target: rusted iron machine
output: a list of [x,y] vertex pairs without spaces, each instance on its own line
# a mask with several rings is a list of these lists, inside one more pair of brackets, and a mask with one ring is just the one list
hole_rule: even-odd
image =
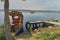
[[34,30],[37,29],[41,27],[42,28],[52,26],[54,26],[54,24],[49,23],[41,21],[36,21],[32,22],[27,22],[26,24],[26,28],[28,31],[31,27],[33,31]]
[[9,12],[9,14],[12,18],[11,30],[12,31],[16,33],[16,34],[24,32],[23,31],[23,14],[21,12],[13,11],[11,12]]

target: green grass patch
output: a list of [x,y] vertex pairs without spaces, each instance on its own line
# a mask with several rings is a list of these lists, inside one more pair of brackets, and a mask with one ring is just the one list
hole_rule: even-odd
[[4,25],[0,25],[0,40],[5,40],[5,29]]
[[52,29],[53,31],[54,32],[50,31],[49,33],[49,30],[43,32],[42,30],[43,33],[35,35],[34,38],[38,40],[60,40],[60,28],[59,28],[55,30]]
[[51,34],[46,32],[45,33],[35,36],[36,39],[43,40],[54,40],[55,34]]
[[[0,40],[6,40],[5,35],[5,26],[4,25],[0,25]],[[12,35],[12,39],[15,40],[16,39],[15,36]]]

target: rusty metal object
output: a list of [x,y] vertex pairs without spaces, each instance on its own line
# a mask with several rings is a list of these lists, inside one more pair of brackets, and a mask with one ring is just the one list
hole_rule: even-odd
[[26,22],[26,29],[29,30],[30,30],[31,26],[32,28],[32,30],[39,29],[37,28],[42,28],[52,26],[54,26],[54,24],[42,21],[31,21],[33,22],[29,21],[31,22]]
[[12,18],[12,21],[13,19],[11,26],[12,24],[12,28],[19,29],[19,28],[22,29],[23,27],[22,28],[23,20],[23,14],[21,12],[13,11],[11,12],[9,12],[9,14]]

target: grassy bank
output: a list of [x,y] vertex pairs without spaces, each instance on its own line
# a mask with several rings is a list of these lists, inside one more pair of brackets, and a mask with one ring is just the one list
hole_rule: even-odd
[[5,38],[5,30],[4,25],[0,25],[0,40],[4,40]]
[[[23,33],[16,37],[16,40],[60,40],[60,27],[56,26],[58,27],[46,28],[39,28],[31,32],[30,30],[31,33],[27,32]],[[4,25],[0,25],[0,40],[5,40],[5,29]],[[12,39],[15,40],[15,36],[12,36]]]
[[[4,25],[0,25],[0,40],[6,40],[5,35],[5,26]],[[15,40],[15,36],[12,35],[12,39]]]
[[39,30],[41,31],[37,33],[32,37],[35,38],[37,40],[60,40],[60,28],[43,28]]
[[[31,32],[32,36],[26,36],[24,37],[24,35],[21,35],[21,37],[17,38],[17,40],[60,40],[60,28],[59,27],[52,27],[52,28],[40,28],[36,30]],[[27,35],[26,33],[25,35]],[[22,37],[23,36],[23,37]]]

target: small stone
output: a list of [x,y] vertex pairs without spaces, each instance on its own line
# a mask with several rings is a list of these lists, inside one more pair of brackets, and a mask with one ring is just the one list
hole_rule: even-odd
[[50,28],[52,28],[52,26],[47,27]]

